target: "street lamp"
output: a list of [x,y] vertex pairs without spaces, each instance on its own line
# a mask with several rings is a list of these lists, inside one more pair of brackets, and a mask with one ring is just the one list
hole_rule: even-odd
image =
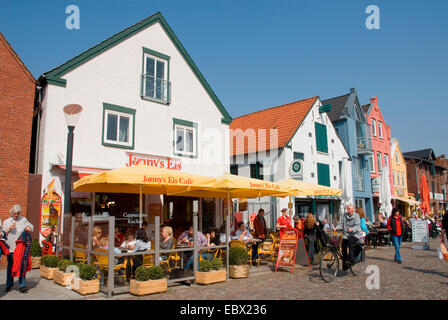
[[68,128],[67,149],[66,158],[66,171],[65,180],[64,203],[64,213],[71,213],[71,186],[72,164],[73,144],[74,134],[74,130],[80,116],[82,109],[81,105],[73,104],[69,104],[71,105],[66,105],[63,109],[66,121]]

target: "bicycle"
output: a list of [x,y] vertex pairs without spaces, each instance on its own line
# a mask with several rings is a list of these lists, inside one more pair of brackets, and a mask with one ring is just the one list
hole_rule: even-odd
[[[343,261],[342,254],[334,244],[330,242],[322,250],[320,259],[319,268],[320,275],[323,281],[327,283],[333,281],[338,274],[339,270],[339,261]],[[355,250],[359,250],[359,252],[356,256],[354,263],[349,265],[349,269],[354,276],[359,276],[364,272],[366,256],[365,255],[366,242],[361,243],[357,243],[355,246]]]

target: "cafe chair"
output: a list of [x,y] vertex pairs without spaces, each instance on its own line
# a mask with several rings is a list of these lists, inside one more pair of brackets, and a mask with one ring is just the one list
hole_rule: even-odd
[[[83,251],[74,250],[74,257],[75,263],[85,263],[87,259],[86,258],[86,253],[82,252]],[[74,244],[74,248],[83,249],[87,248],[81,244]]]
[[[94,261],[93,264],[94,265],[99,269],[101,275],[108,272],[109,266],[108,261],[109,263],[108,256],[94,254],[97,261]],[[123,271],[122,277],[125,278],[126,276],[126,267],[124,263],[120,264],[118,264],[114,266],[114,272]],[[95,252],[99,252],[108,254],[108,249],[99,248],[94,250]]]
[[144,255],[143,256],[143,266],[148,267],[154,266],[154,255],[152,254],[146,254]]
[[268,261],[274,261],[275,256],[274,245],[274,241],[265,241],[259,245],[258,250],[257,266],[259,266],[261,261],[261,260]]

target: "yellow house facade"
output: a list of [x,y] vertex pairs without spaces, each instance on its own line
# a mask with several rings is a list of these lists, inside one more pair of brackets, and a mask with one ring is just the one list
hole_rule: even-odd
[[398,138],[392,138],[391,141],[391,159],[392,179],[393,183],[392,190],[393,191],[392,198],[395,207],[399,208],[401,213],[410,219],[411,213],[411,209],[414,210],[415,206],[418,204],[413,196],[408,195],[406,171],[406,163],[403,156],[399,146]]

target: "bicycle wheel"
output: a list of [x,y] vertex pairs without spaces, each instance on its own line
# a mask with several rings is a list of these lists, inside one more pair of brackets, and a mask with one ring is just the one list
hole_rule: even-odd
[[350,270],[354,276],[358,276],[363,274],[364,272],[365,266],[365,262],[366,258],[365,255],[365,250],[366,249],[362,248],[357,257],[354,264],[350,266]]
[[334,279],[337,275],[339,270],[339,260],[338,256],[336,252],[330,248],[326,248],[328,249],[323,250],[320,258],[319,269],[320,275],[322,279],[326,282],[330,282],[334,280]]

